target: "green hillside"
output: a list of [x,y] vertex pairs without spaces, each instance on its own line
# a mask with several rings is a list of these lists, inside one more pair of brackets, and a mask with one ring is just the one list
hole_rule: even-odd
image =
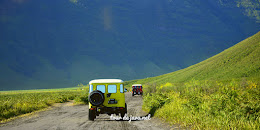
[[144,88],[143,109],[151,114],[173,124],[194,129],[260,129],[260,89],[259,85],[260,77],[260,31],[257,34],[237,44],[230,48],[225,50],[219,54],[199,63],[184,69],[178,71],[155,77],[138,80],[134,80],[126,82],[126,86],[129,86],[134,83],[142,83]]
[[167,82],[176,83],[186,82],[192,80],[209,80],[228,81],[234,79],[246,78],[255,79],[260,79],[260,32],[259,32],[251,37],[250,37],[214,56],[206,60],[194,65],[184,69],[163,75],[155,77],[138,80],[131,81],[131,82],[146,83],[150,83],[163,84]]

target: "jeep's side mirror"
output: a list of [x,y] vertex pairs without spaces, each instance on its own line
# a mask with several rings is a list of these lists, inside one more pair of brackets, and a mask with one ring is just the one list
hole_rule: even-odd
[[127,90],[128,89],[124,88],[124,92],[127,92]]

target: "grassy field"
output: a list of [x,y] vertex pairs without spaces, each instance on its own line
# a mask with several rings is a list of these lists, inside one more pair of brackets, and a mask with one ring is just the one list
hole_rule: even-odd
[[77,87],[72,88],[56,89],[51,89],[35,90],[31,90],[9,91],[0,91],[0,122],[4,122],[11,118],[16,117],[23,114],[29,113],[46,108],[49,106],[53,105],[55,103],[61,103],[66,102],[70,100],[74,100],[76,104],[88,103],[88,90],[86,86],[80,85]]
[[173,124],[178,124],[185,127],[190,127],[196,129],[260,129],[260,89],[258,83],[244,79],[239,82],[234,80],[229,83],[206,81],[200,82],[202,81],[193,80],[189,82],[183,84],[179,84],[167,83],[163,85],[159,86],[151,85],[145,85],[144,90],[146,94],[143,101],[143,109],[147,111],[153,115],[161,118]]
[[163,119],[170,123],[179,125],[195,129],[260,129],[260,86],[260,31],[256,34],[243,41],[204,61],[184,69],[163,75],[155,77],[137,80],[127,81],[128,86],[135,83],[139,83],[144,84],[144,92],[143,109],[155,116]]

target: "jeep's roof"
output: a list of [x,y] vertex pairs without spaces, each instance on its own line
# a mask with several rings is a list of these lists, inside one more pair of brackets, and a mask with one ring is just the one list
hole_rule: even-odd
[[134,84],[131,86],[142,86],[142,84]]
[[123,83],[123,80],[119,79],[94,79],[96,80],[92,80],[88,83],[90,84],[95,83]]

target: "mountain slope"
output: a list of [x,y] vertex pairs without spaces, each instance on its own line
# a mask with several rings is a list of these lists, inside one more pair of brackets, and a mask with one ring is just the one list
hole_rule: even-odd
[[237,7],[236,2],[213,0],[208,1],[200,0],[151,0],[129,1],[107,0],[62,0],[52,1],[30,0],[0,0],[0,66],[4,66],[0,69],[2,79],[0,79],[1,89],[20,89],[66,87],[74,86],[80,83],[85,83],[96,78],[120,78],[124,80],[138,79],[155,76],[182,69],[206,59],[214,55],[259,31],[260,25],[255,19],[244,15],[244,7]]
[[244,78],[253,78],[260,79],[260,31],[258,33],[244,40],[233,46],[214,56],[197,64],[191,66],[187,68],[160,76],[133,81],[134,82],[146,83],[148,82],[153,83],[157,83],[159,84],[169,82],[186,82],[193,79],[198,80],[227,80]]

